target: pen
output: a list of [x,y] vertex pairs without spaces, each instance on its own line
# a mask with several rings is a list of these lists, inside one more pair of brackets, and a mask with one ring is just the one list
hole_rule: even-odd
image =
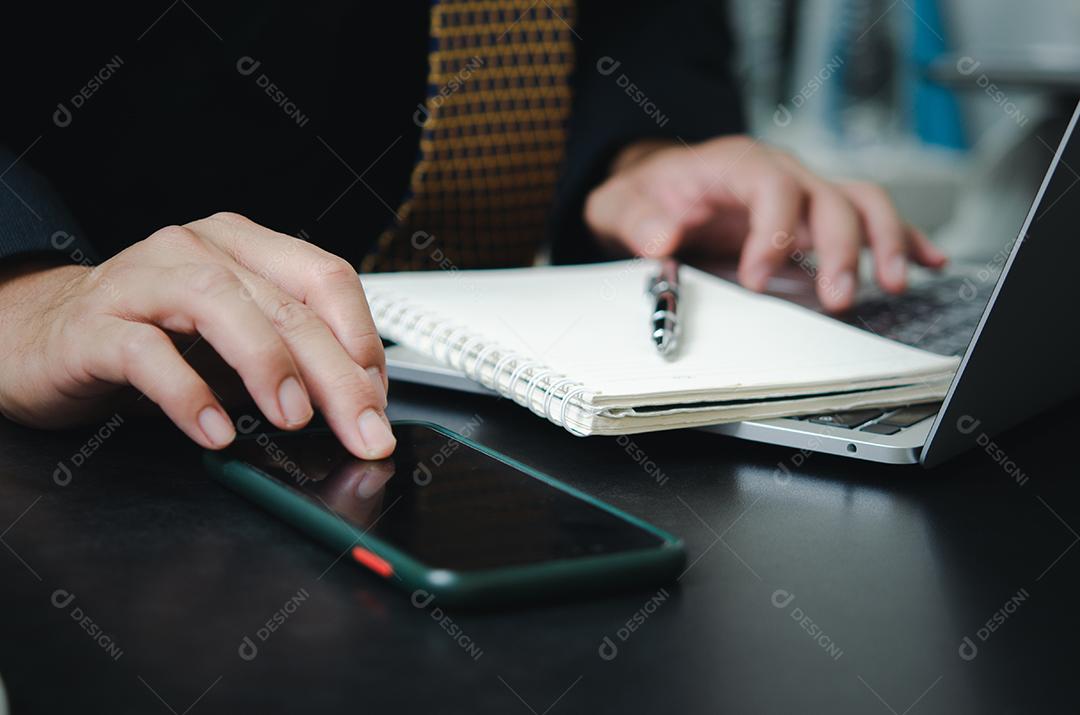
[[659,354],[666,357],[672,357],[677,349],[679,338],[679,322],[677,312],[677,307],[679,288],[679,262],[671,258],[662,259],[658,274],[649,280],[648,292],[655,302],[650,321],[650,334]]

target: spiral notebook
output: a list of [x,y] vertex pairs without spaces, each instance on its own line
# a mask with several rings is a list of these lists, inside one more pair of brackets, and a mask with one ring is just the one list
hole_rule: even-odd
[[360,276],[380,335],[460,373],[578,435],[623,434],[868,407],[882,407],[943,398],[959,361],[883,339],[777,298],[757,294],[693,268],[682,268],[680,294],[681,345],[675,360],[659,356],[650,338],[650,303],[644,287],[657,268],[653,262],[641,259],[589,265],[469,271],[440,271],[367,274]]

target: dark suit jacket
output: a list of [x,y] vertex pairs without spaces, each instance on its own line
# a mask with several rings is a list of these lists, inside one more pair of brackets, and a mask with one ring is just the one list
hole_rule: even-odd
[[[395,207],[403,196],[417,153],[419,128],[413,117],[426,95],[428,3],[418,0],[376,3],[311,0],[301,5],[287,2],[169,3],[106,6],[94,2],[57,6],[46,1],[32,4],[32,16],[8,23],[0,49],[7,81],[0,131],[0,258],[33,251],[60,251],[73,260],[107,257],[165,225],[189,221],[220,210],[236,211],[276,230],[300,235],[358,264],[373,240],[393,219],[384,202]],[[566,166],[550,221],[555,260],[569,262],[592,260],[597,252],[581,220],[583,198],[605,175],[611,156],[630,141],[647,137],[678,137],[690,142],[742,130],[740,103],[729,69],[730,39],[718,2],[581,0],[578,7],[575,93]]]

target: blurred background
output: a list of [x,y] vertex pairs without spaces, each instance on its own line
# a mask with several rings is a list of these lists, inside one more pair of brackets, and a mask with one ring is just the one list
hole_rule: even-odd
[[873,179],[887,187],[906,219],[925,230],[956,259],[982,260],[1012,243],[1080,94],[1080,3],[1075,0],[1029,0],[1014,2],[978,0],[730,0],[731,20],[739,39],[739,71],[753,134],[788,149],[813,168],[832,177]]

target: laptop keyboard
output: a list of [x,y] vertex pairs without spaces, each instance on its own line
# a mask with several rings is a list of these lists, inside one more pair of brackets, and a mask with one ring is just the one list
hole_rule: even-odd
[[[904,344],[944,355],[961,355],[966,349],[977,326],[994,285],[992,280],[977,281],[961,276],[952,275],[938,278],[911,288],[902,296],[881,296],[860,302],[843,320],[849,324]],[[803,421],[871,434],[892,435],[935,415],[941,406],[939,402],[887,409],[865,409],[793,418]]]
[[913,287],[901,296],[879,296],[860,302],[843,320],[853,326],[908,345],[944,355],[960,355],[965,351],[978,323],[993,286],[994,281],[977,281],[961,276],[952,275],[941,277]]
[[886,409],[864,409],[792,418],[797,420],[873,434],[890,435],[897,433],[935,415],[941,407],[941,401]]

